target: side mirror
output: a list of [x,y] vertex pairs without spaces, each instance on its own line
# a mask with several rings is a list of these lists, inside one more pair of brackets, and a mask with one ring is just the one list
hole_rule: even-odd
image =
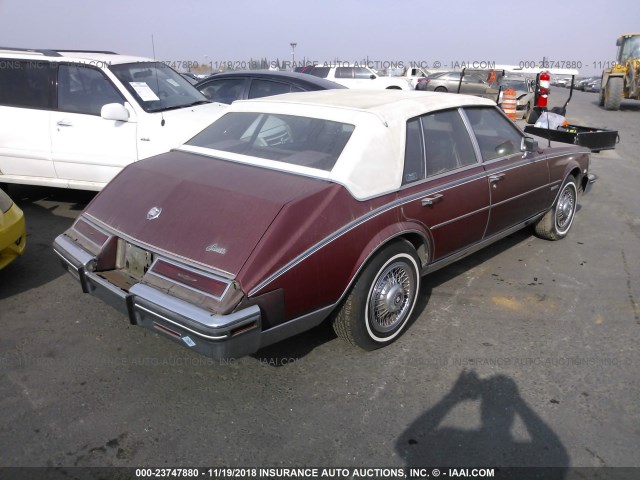
[[129,113],[127,109],[121,104],[117,103],[110,103],[105,105],[101,109],[101,117],[106,120],[124,121],[128,121],[129,117]]
[[521,151],[526,152],[533,152],[538,151],[538,142],[531,137],[523,137],[521,148]]
[[376,75],[372,74],[370,75],[370,79],[374,80],[375,78],[376,80]]
[[500,157],[503,156],[509,155],[514,153],[514,146],[511,141],[506,141],[501,144],[498,145],[495,149],[496,154]]

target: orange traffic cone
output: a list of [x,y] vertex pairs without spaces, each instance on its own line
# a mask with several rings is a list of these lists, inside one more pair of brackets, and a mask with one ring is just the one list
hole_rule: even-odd
[[513,88],[509,88],[504,91],[502,99],[501,108],[510,119],[515,120],[516,118],[516,90]]

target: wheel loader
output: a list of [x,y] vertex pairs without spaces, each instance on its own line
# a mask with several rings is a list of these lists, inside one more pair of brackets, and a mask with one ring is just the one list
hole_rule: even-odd
[[616,44],[618,48],[616,60],[611,69],[603,71],[599,102],[606,110],[619,110],[622,99],[640,99],[640,33],[633,34],[625,34],[618,38]]

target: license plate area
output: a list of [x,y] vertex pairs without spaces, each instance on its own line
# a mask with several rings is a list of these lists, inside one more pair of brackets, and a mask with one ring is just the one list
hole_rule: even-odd
[[124,251],[123,268],[129,275],[137,280],[141,280],[144,275],[150,267],[153,261],[153,257],[152,253],[147,251],[142,248],[138,247],[127,242],[124,242]]

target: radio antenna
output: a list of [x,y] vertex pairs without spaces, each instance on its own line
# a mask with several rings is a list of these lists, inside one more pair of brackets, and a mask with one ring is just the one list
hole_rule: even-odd
[[[158,76],[157,67],[158,66],[154,65],[154,69],[156,81],[157,90],[159,94],[160,89],[159,88],[159,81]],[[152,47],[152,52],[154,61],[156,61],[155,47],[154,38],[153,34],[151,35]],[[164,126],[166,122],[165,121],[162,110],[161,113],[161,126]]]

